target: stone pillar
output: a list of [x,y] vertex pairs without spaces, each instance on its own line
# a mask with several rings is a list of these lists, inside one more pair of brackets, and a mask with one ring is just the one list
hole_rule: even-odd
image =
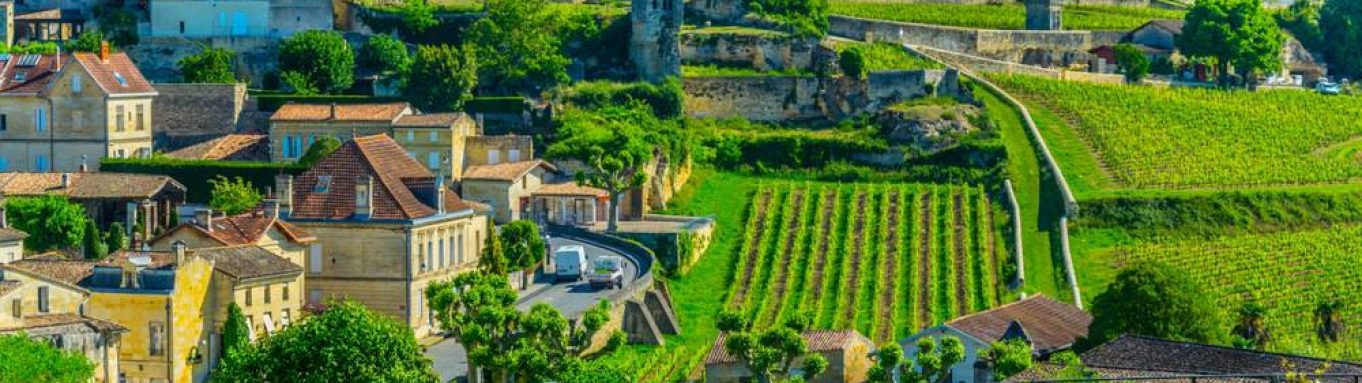
[[1026,21],[1025,25],[1027,30],[1062,30],[1062,0],[1024,0],[1026,12]]
[[667,77],[680,75],[679,33],[682,22],[684,4],[683,0],[640,0],[632,2],[630,15],[631,19],[632,36],[630,43],[629,54],[639,78],[644,81],[659,82]]

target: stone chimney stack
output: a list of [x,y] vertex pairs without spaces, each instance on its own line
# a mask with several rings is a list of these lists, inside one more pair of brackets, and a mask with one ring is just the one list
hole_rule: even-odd
[[195,216],[196,224],[208,232],[213,232],[213,213],[211,209],[199,209],[195,211]]
[[275,198],[267,198],[262,201],[262,209],[265,216],[269,218],[279,218],[279,201]]
[[175,260],[177,265],[181,265],[184,263],[186,256],[187,245],[185,242],[176,240],[172,245],[172,249],[174,254]]
[[69,188],[71,185],[71,173],[61,173],[60,178],[60,188]]
[[446,210],[445,206],[446,202],[445,185],[445,179],[443,175],[438,175],[435,181],[435,198],[433,199],[436,205],[436,208],[439,214],[445,214]]
[[280,218],[287,218],[291,212],[293,192],[293,184],[294,180],[292,175],[286,174],[280,174],[275,178],[276,184],[275,190],[277,193],[277,210]]
[[102,62],[107,63],[109,58],[110,53],[110,49],[107,41],[102,41],[100,47],[99,54],[99,58]]
[[356,219],[361,220],[368,220],[373,212],[373,177],[369,175],[357,177],[355,184],[355,209],[354,214]]

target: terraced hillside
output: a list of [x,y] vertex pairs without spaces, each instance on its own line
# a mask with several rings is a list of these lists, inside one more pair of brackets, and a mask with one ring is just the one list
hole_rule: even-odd
[[[1019,3],[988,5],[968,5],[896,2],[881,0],[836,0],[831,2],[830,14],[872,19],[984,29],[1019,30],[1025,27],[1025,8]],[[1064,25],[1066,29],[1079,30],[1113,30],[1126,31],[1136,28],[1153,19],[1182,19],[1184,11],[1145,7],[1082,5],[1066,5],[1064,9]]]

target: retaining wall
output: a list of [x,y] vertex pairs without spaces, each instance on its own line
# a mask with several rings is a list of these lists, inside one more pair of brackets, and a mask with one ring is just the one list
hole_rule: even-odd
[[201,52],[200,43],[211,47],[226,48],[236,52],[236,74],[238,79],[246,81],[252,86],[259,86],[265,74],[276,69],[278,39],[271,37],[222,37],[202,38],[162,37],[143,37],[137,45],[126,47],[124,50],[146,78],[154,83],[179,82],[182,77],[177,64],[180,59]]
[[238,123],[243,111],[246,98],[246,84],[210,84],[158,83],[153,85],[159,94],[154,100],[153,126],[157,136],[158,148],[172,150],[187,144],[195,143],[238,131]]
[[947,76],[945,71],[936,70],[874,72],[860,80],[847,77],[825,78],[790,76],[692,77],[683,79],[683,88],[685,92],[684,109],[690,116],[698,118],[726,118],[741,117],[756,121],[777,121],[839,119],[860,114],[876,112],[897,102],[925,96],[938,95],[938,89],[958,89],[955,76]]
[[1071,62],[1088,55],[1087,51],[1097,46],[1117,44],[1125,35],[1125,31],[1046,31],[977,29],[865,19],[834,15],[830,17],[830,34],[859,41],[878,41],[929,47],[1012,62],[1040,61]]
[[682,32],[679,40],[681,60],[687,64],[736,64],[762,70],[776,70],[797,69],[806,70],[813,67],[815,53],[819,45],[819,38],[801,38],[789,36],[771,36],[737,33],[688,33]]
[[991,59],[920,46],[915,48],[937,60],[956,67],[964,67],[977,72],[1016,74],[1022,74],[1071,81],[1117,84],[1124,83],[1124,76],[1116,74],[1098,73],[1075,71],[1058,70]]

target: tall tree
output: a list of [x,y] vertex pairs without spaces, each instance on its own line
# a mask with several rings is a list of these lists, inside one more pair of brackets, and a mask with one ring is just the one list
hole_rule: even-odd
[[263,196],[256,190],[250,182],[238,176],[230,180],[220,175],[209,181],[212,187],[209,205],[212,209],[222,212],[227,215],[236,215],[247,211],[257,206],[263,200]]
[[476,57],[478,75],[484,88],[494,92],[538,95],[542,91],[569,80],[566,69],[570,61],[561,51],[561,42],[551,31],[555,31],[555,17],[547,0],[487,0],[487,14],[468,28],[466,42]]
[[516,220],[502,227],[499,234],[504,253],[510,268],[514,270],[526,270],[540,263],[545,257],[545,244],[537,224],[529,220]]
[[487,225],[487,237],[484,241],[484,245],[479,258],[479,270],[489,274],[505,276],[509,271],[509,265],[499,236],[493,222],[489,219]]
[[1339,74],[1353,78],[1362,77],[1362,2],[1345,0],[1331,0],[1325,2],[1321,9],[1318,24],[1323,33],[1324,51],[1330,65],[1330,74]]
[[1142,51],[1133,44],[1127,43],[1117,44],[1114,49],[1117,62],[1124,71],[1124,76],[1127,82],[1133,83],[1137,83],[1144,79],[1148,74],[1150,70],[1150,60]]
[[70,383],[84,383],[92,381],[95,367],[81,353],[61,351],[45,341],[33,340],[21,333],[20,334],[0,335],[0,382],[10,383],[31,382]]
[[472,90],[477,86],[478,80],[476,60],[470,49],[446,45],[418,47],[417,54],[403,87],[404,95],[424,111],[452,111],[461,109],[464,102],[472,97]]
[[214,378],[214,382],[350,382],[367,381],[417,383],[433,383],[440,381],[409,327],[383,314],[373,312],[356,302],[344,301],[330,304],[325,312],[309,317],[255,343],[240,348],[221,364]]
[[221,339],[224,358],[231,358],[233,354],[249,346],[250,344],[249,333],[249,329],[242,311],[238,305],[234,302],[229,304],[227,316],[223,326]]
[[1223,331],[1220,313],[1213,303],[1211,295],[1184,273],[1161,263],[1151,262],[1137,262],[1120,271],[1113,282],[1101,293],[1094,298],[1091,309],[1094,319],[1089,329],[1089,336],[1083,340],[1081,349],[1096,346],[1124,334],[1141,335],[1167,339],[1209,343],[1221,343]]
[[342,146],[340,140],[330,136],[320,136],[309,147],[302,157],[298,160],[298,164],[311,167],[334,152]]
[[1328,300],[1320,304],[1316,309],[1314,313],[1314,323],[1317,334],[1321,341],[1333,343],[1338,341],[1345,331],[1345,326],[1340,317],[1343,307],[1342,302],[1335,300]]
[[615,232],[618,228],[618,208],[623,193],[646,184],[648,177],[645,167],[654,157],[654,146],[647,142],[648,131],[658,129],[663,123],[656,118],[646,106],[635,103],[625,106],[610,106],[594,112],[582,111],[569,112],[562,122],[560,129],[561,135],[566,137],[551,145],[546,152],[546,157],[553,159],[582,161],[587,167],[575,174],[578,184],[604,189],[609,195],[608,232]]
[[420,33],[440,23],[434,16],[434,8],[425,0],[403,0],[403,5],[399,10],[406,30],[415,33]]
[[1182,54],[1190,57],[1213,58],[1222,79],[1222,84],[1227,84],[1227,76],[1232,68],[1237,71],[1246,85],[1250,82],[1250,76],[1256,72],[1267,72],[1279,70],[1282,66],[1281,53],[1285,38],[1269,12],[1263,10],[1260,0],[1198,0],[1186,15],[1183,33],[1175,42]]
[[[125,226],[119,222],[115,222],[110,225],[109,230],[105,237],[105,243],[109,252],[116,252],[127,248],[128,244]],[[172,214],[172,218],[178,215]],[[173,223],[170,227],[174,227]]]
[[229,49],[212,47],[199,43],[200,52],[181,59],[176,63],[186,83],[222,83],[226,84],[235,83],[234,67],[235,53]]
[[283,40],[279,47],[279,70],[283,73],[295,73],[321,92],[336,94],[349,88],[353,84],[355,64],[355,55],[350,46],[339,33],[331,31],[307,30]]
[[406,73],[412,63],[412,59],[405,43],[390,35],[378,34],[370,37],[361,47],[358,59],[360,65],[378,72],[401,75]]
[[29,234],[24,243],[25,250],[32,252],[43,252],[55,249],[73,249],[79,247],[85,235],[87,217],[82,206],[59,196],[7,198],[5,212],[7,220],[16,228]]
[[1238,321],[1231,332],[1238,338],[1236,342],[1244,342],[1243,346],[1248,346],[1260,350],[1264,350],[1271,338],[1270,334],[1265,325],[1264,319],[1267,314],[1267,308],[1255,301],[1250,301],[1244,303],[1239,310],[1238,315]]
[[109,250],[105,242],[105,239],[94,222],[90,220],[86,220],[86,225],[84,231],[84,237],[82,243],[82,248],[84,253],[84,257],[88,260],[103,260],[108,254]]

